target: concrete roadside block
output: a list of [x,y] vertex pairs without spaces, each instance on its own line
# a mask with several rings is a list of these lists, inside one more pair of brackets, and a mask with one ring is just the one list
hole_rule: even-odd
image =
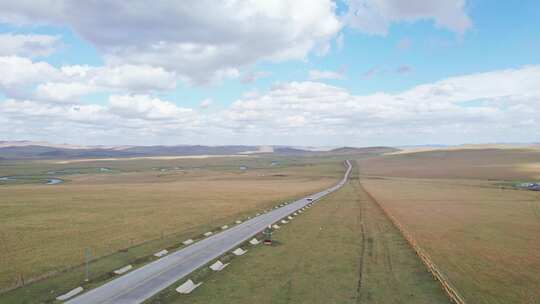
[[132,265],[129,265],[125,266],[119,269],[115,270],[114,271],[115,274],[120,275],[127,272],[132,269]]
[[238,220],[234,223],[239,224],[243,222],[240,220]]
[[220,228],[223,230],[228,229],[228,225],[225,225]]
[[280,229],[280,226],[276,224],[275,224],[271,227],[274,229]]
[[57,297],[56,296],[56,300],[63,301],[67,300],[67,299],[71,298],[80,293],[84,290],[82,286],[81,288],[80,286],[64,294]]
[[291,220],[294,218],[292,216],[288,216],[288,219]]
[[248,242],[252,245],[254,245],[254,246],[259,244],[261,242],[255,238],[252,239]]
[[247,251],[248,250],[244,250],[240,247],[236,249],[233,252],[234,255],[239,256],[244,255]]
[[202,282],[196,284],[190,279],[188,280],[177,288],[176,287],[176,291],[182,294],[190,294],[191,292],[202,284]]
[[160,257],[164,256],[169,252],[166,250],[162,250],[153,254],[155,255],[153,256]]
[[210,231],[203,234],[206,238],[207,237],[213,234],[214,233]]
[[191,239],[190,239],[183,241],[182,244],[187,246],[188,245],[192,244],[194,241]]
[[209,266],[210,269],[214,271],[220,271],[224,269],[230,263],[224,264],[219,260]]
[[283,224],[287,224],[289,222],[285,220],[281,220],[282,225]]

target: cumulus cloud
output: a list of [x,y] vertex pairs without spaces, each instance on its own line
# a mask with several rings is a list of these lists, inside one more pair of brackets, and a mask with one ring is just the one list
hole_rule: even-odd
[[310,80],[318,80],[331,79],[335,80],[344,78],[344,76],[342,72],[331,71],[325,70],[310,70],[308,74],[309,81]]
[[51,101],[76,102],[78,97],[94,93],[99,91],[98,87],[86,83],[74,82],[48,82],[46,83],[40,84],[36,87],[34,95],[36,99]]
[[164,120],[181,121],[186,119],[188,115],[192,115],[193,109],[179,107],[173,103],[168,101],[164,101],[158,98],[152,97],[148,95],[112,95],[109,99],[109,111],[122,117],[127,118],[134,118],[148,120]]
[[9,97],[24,98],[32,98],[38,100],[63,101],[74,102],[78,97],[88,94],[98,92],[145,92],[169,90],[176,88],[177,77],[175,73],[167,71],[160,67],[154,67],[146,65],[139,65],[103,66],[98,67],[79,65],[65,66],[57,68],[45,62],[34,62],[30,59],[17,56],[5,56],[0,58],[0,69],[6,73],[0,80],[0,90]]
[[69,26],[84,39],[92,44],[103,53],[107,61],[113,65],[126,64],[159,66],[176,72],[190,83],[207,83],[220,78],[238,74],[239,69],[259,61],[280,61],[305,58],[310,52],[324,53],[331,41],[342,27],[335,13],[335,3],[330,0],[266,1],[262,0],[248,1],[241,0],[225,1],[190,1],[180,4],[174,1],[159,1],[152,3],[152,9],[148,9],[148,1],[90,1],[50,0],[30,1],[23,0],[15,2],[0,2],[0,21],[18,24],[26,22],[42,22]]
[[2,72],[2,77],[0,77],[0,91],[8,96],[19,97],[26,95],[31,88],[37,84],[43,82],[48,79],[54,81],[61,78],[61,73],[56,68],[45,62],[41,62],[33,63],[30,59],[16,56],[5,56],[0,58],[0,69]]
[[379,93],[361,96],[353,95],[341,88],[316,82],[295,82],[278,85],[266,93],[236,101],[229,109],[222,114],[227,127],[241,134],[272,134],[278,138],[292,142],[296,140],[305,144],[315,144],[322,141],[331,142],[333,136],[341,137],[348,136],[351,141],[366,144],[402,144],[411,143],[420,144],[430,140],[439,141],[443,138],[448,141],[492,141],[535,140],[528,131],[522,132],[522,123],[527,122],[528,130],[540,128],[540,67],[535,65],[516,69],[511,69],[449,78],[434,83],[417,86],[398,94]]
[[58,46],[60,38],[59,36],[43,35],[37,35],[33,34],[25,35],[19,34],[7,33],[5,34],[0,34],[0,45],[2,46],[0,49],[0,56],[7,56],[12,55],[32,57],[47,56],[54,52]]
[[12,138],[46,138],[50,140],[58,140],[76,142],[87,140],[94,143],[107,142],[113,143],[124,142],[140,142],[160,140],[168,137],[176,142],[183,140],[183,136],[194,134],[201,129],[201,123],[198,115],[188,108],[179,107],[172,103],[149,95],[112,95],[106,105],[84,104],[46,103],[41,101],[8,99],[0,103],[0,132],[7,134],[8,130]]
[[79,143],[81,132],[96,143],[118,144],[129,143],[160,143],[259,144],[263,139],[268,143],[317,145],[341,144],[345,139],[349,144],[366,145],[384,144],[388,145],[438,143],[517,141],[534,141],[540,122],[540,66],[527,66],[519,68],[452,77],[435,82],[416,86],[402,92],[392,94],[381,92],[368,95],[355,95],[343,88],[313,81],[280,83],[263,93],[247,94],[224,109],[202,114],[196,110],[179,106],[175,103],[146,94],[119,94],[111,96],[108,103],[101,105],[72,105],[64,103],[50,103],[19,99],[10,99],[0,103],[0,133],[17,138],[43,139],[52,137],[41,133],[46,131],[67,141]]
[[348,10],[345,19],[348,25],[361,31],[366,33],[378,35],[386,35],[391,24],[398,22],[413,22],[419,20],[432,20],[437,27],[444,28],[457,33],[463,34],[472,26],[472,22],[465,10],[465,0],[446,0],[442,1],[422,0],[410,0],[406,1],[398,0],[347,0]]

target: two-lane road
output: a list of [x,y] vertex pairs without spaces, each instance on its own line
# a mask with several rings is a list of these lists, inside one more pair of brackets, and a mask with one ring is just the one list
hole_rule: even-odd
[[142,302],[181,279],[198,268],[213,260],[252,237],[270,225],[309,204],[308,197],[314,201],[342,187],[347,180],[351,170],[351,162],[345,161],[347,170],[340,182],[332,187],[263,214],[193,244],[187,247],[146,265],[85,293],[65,303],[74,304],[133,304]]

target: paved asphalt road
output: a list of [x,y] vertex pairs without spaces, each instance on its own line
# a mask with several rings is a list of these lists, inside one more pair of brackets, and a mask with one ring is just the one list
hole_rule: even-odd
[[195,270],[234,248],[255,235],[270,225],[293,213],[308,204],[308,197],[316,200],[338,189],[345,184],[351,170],[351,164],[347,161],[347,170],[342,180],[336,185],[328,189],[291,203],[258,216],[193,244],[170,254],[85,293],[65,303],[74,304],[133,304],[142,302],[186,276]]

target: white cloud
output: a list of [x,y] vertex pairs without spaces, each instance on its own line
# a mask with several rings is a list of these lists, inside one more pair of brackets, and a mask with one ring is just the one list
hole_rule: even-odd
[[112,95],[109,99],[109,110],[113,113],[126,118],[133,118],[151,120],[182,120],[186,119],[188,115],[192,115],[193,113],[192,109],[178,107],[173,103],[155,98],[148,95]]
[[432,83],[420,85],[396,94],[382,92],[369,95],[355,95],[342,88],[318,82],[293,82],[276,85],[266,92],[246,95],[226,108],[204,114],[149,95],[113,95],[106,105],[75,105],[11,99],[0,103],[0,132],[11,138],[48,139],[63,138],[62,142],[80,143],[80,133],[94,143],[115,144],[168,143],[247,144],[272,143],[302,145],[333,145],[345,143],[359,145],[401,145],[406,144],[521,141],[537,141],[537,131],[540,126],[540,66],[528,66],[517,69],[511,69],[453,77]]
[[333,79],[335,80],[344,78],[344,76],[341,72],[331,71],[311,70],[310,70],[308,74],[309,81],[310,80],[315,80]]
[[419,20],[433,20],[436,26],[442,28],[461,34],[465,33],[472,25],[471,20],[465,10],[465,0],[446,0],[442,1],[424,0],[347,0],[348,6],[348,11],[345,19],[348,25],[361,31],[371,34],[382,35],[386,35],[391,24],[398,22],[413,22]]
[[7,56],[11,55],[35,57],[42,56],[47,56],[54,52],[58,45],[60,38],[59,36],[43,35],[37,35],[33,34],[27,35],[8,33],[4,34],[0,34],[0,56]]
[[303,59],[312,51],[323,53],[327,50],[330,42],[342,27],[335,13],[335,3],[330,0],[300,0],[296,1],[278,0],[273,1],[259,0],[248,1],[242,0],[220,1],[205,0],[180,3],[173,1],[156,1],[149,10],[147,1],[88,1],[52,0],[30,1],[21,0],[16,2],[0,2],[0,21],[12,23],[39,22],[67,25],[102,52],[109,63],[113,65],[126,64],[158,66],[175,71],[187,81],[194,83],[205,83],[236,74],[241,68],[260,61],[282,61],[294,59]]
[[[358,144],[420,144],[428,142],[458,143],[463,142],[536,140],[529,130],[540,129],[540,66],[530,66],[518,69],[504,70],[449,78],[430,84],[421,85],[397,94],[379,93],[361,96],[352,95],[344,89],[315,82],[293,82],[277,86],[265,94],[238,100],[223,115],[228,127],[240,134],[271,134],[274,138],[292,143],[296,141],[303,144],[337,143],[332,138],[345,136]],[[527,123],[527,130],[523,130],[523,122]]]
[[0,91],[8,96],[17,97],[28,95],[28,92],[33,86],[46,80],[54,81],[61,78],[61,73],[55,68],[48,63],[42,62],[33,63],[30,59],[14,56],[7,56],[3,57],[0,57],[0,71],[2,71],[2,75],[0,78]]
[[307,121],[305,117],[300,115],[294,115],[286,118],[286,120],[288,124],[288,126],[293,127],[299,127],[305,125]]
[[169,72],[160,67],[154,67],[146,65],[137,65],[105,66],[97,67],[76,65],[57,68],[45,62],[34,62],[27,58],[15,56],[0,57],[0,68],[5,74],[0,80],[0,90],[9,97],[20,98],[31,98],[37,100],[76,102],[78,97],[97,92],[136,92],[140,93],[156,91],[172,90],[176,87],[177,77],[175,73]]
[[162,67],[154,67],[146,65],[121,65],[123,66],[102,67],[96,68],[92,71],[94,75],[92,75],[89,81],[97,86],[102,87],[115,89],[118,88],[126,88],[132,91],[170,90],[174,89],[176,85],[176,75],[173,73],[165,71]]
[[40,101],[8,99],[0,103],[0,132],[16,138],[46,138],[52,141],[60,141],[80,142],[84,140],[88,143],[111,142],[141,142],[150,141],[154,143],[165,138],[172,138],[177,142],[186,138],[191,134],[196,134],[200,129],[201,122],[199,116],[190,109],[179,107],[170,102],[146,95],[118,95],[111,97],[108,104],[104,105],[84,104],[48,103]]
[[49,83],[39,84],[36,89],[34,96],[39,99],[51,101],[56,101],[75,102],[78,97],[97,92],[99,91],[99,88],[88,84],[77,82],[47,82]]

